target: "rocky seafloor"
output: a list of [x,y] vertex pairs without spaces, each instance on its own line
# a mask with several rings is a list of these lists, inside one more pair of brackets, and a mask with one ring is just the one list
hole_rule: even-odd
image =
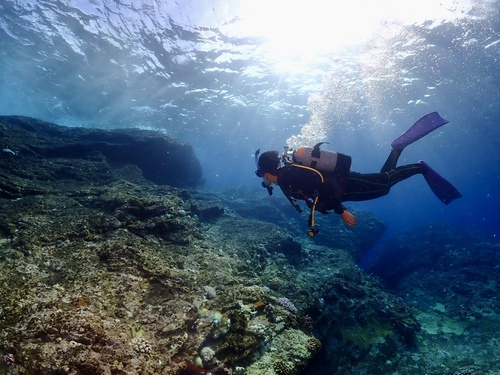
[[475,233],[458,232],[447,228],[421,228],[397,236],[380,249],[364,271],[356,265],[381,236],[386,225],[371,214],[357,211],[359,226],[348,230],[333,216],[314,240],[305,235],[305,217],[298,216],[285,199],[243,186],[214,191],[197,186],[202,173],[192,148],[157,132],[64,128],[23,117],[0,117],[0,275],[0,374],[235,374],[258,375],[325,374],[500,374],[496,358],[500,358],[498,302],[499,246]]

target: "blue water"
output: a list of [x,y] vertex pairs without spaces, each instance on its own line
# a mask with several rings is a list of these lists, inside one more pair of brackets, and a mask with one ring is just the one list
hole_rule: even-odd
[[[105,0],[2,0],[0,7],[0,114],[31,116],[63,125],[108,128],[137,127],[159,129],[193,145],[202,164],[206,187],[260,184],[254,173],[253,153],[257,149],[281,149],[287,142],[294,146],[328,140],[328,147],[353,156],[352,169],[359,172],[378,172],[389,151],[389,143],[425,113],[437,111],[450,123],[406,149],[399,163],[408,163],[423,159],[458,187],[464,197],[446,207],[435,198],[419,175],[396,186],[389,195],[375,201],[347,204],[349,208],[369,211],[388,222],[390,234],[419,225],[451,224],[483,231],[488,236],[499,235],[500,141],[500,13],[498,1],[419,2],[400,8],[397,1],[366,2],[363,12],[348,3],[329,5],[317,1],[299,2],[228,1]],[[268,197],[262,188],[262,200]]]

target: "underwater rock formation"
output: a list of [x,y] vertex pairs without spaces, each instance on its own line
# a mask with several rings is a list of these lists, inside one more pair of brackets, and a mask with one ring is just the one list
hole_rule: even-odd
[[[31,118],[18,116],[0,116],[0,144],[4,150],[0,154],[1,159],[10,159],[9,168],[0,178],[0,195],[7,198],[36,193],[36,187],[9,185],[9,177],[23,177],[32,176],[32,181],[52,181],[60,179],[82,179],[93,180],[94,173],[104,174],[108,172],[104,161],[110,165],[123,165],[130,164],[138,167],[146,179],[158,184],[167,184],[173,186],[192,186],[198,184],[201,178],[201,166],[191,146],[173,139],[162,133],[135,129],[106,130],[83,128],[64,127]],[[85,172],[83,166],[92,168]]]
[[[341,241],[321,243],[308,239],[300,216],[290,219],[273,202],[268,213],[256,210],[257,197],[240,188],[217,191],[200,189],[190,190],[153,182],[135,159],[121,159],[106,152],[105,147],[119,143],[125,153],[131,153],[139,142],[153,135],[149,132],[127,133],[123,142],[104,142],[97,153],[42,152],[42,142],[36,142],[34,130],[21,130],[25,137],[11,138],[0,159],[0,292],[0,374],[98,374],[191,375],[195,374],[288,375],[384,373],[400,375],[442,373],[436,370],[440,365],[449,374],[465,373],[460,362],[434,356],[440,350],[430,335],[430,324],[422,315],[428,311],[385,289],[377,279],[360,270],[355,261],[372,239],[359,241],[353,232],[343,232]],[[383,225],[371,215],[358,211],[357,216],[373,238]],[[196,179],[186,175],[186,181],[175,181],[180,185],[191,185]],[[495,322],[483,313],[482,321],[495,328]],[[65,149],[62,141],[44,149]],[[495,285],[492,289],[481,292],[494,300]],[[53,136],[61,136],[60,127],[50,127]],[[5,141],[5,124],[0,121],[0,129]],[[329,237],[327,225],[321,233]],[[77,137],[67,140],[73,146]],[[27,123],[33,126],[38,123],[31,119]],[[401,289],[415,298],[409,289]]]
[[[19,374],[82,374],[101,373],[124,374],[164,374],[201,373],[226,374],[240,371],[252,363],[258,366],[258,352],[267,353],[269,345],[284,348],[266,355],[266,360],[294,369],[304,368],[321,345],[311,334],[303,331],[291,312],[271,306],[276,296],[253,275],[249,276],[247,259],[233,256],[242,249],[222,243],[210,234],[213,222],[224,216],[225,208],[202,198],[195,202],[187,190],[153,183],[136,159],[122,159],[109,151],[119,143],[125,154],[133,153],[138,142],[150,136],[150,132],[123,135],[126,141],[97,142],[98,153],[90,152],[87,146],[74,153],[75,138],[63,137],[59,127],[42,124],[40,128],[55,137],[61,137],[60,142],[50,141],[32,128],[38,121],[21,118],[21,137],[8,137],[4,120],[1,135],[10,142],[1,159],[3,193],[0,198],[0,266],[3,271],[0,277],[0,373]],[[191,177],[186,175],[186,181],[176,180],[179,185],[193,183]],[[87,134],[95,141],[92,130],[75,130]]]
[[[304,203],[303,214],[298,214],[285,197],[279,192],[270,197],[266,191],[260,188],[237,186],[219,190],[220,201],[242,217],[271,223],[286,229],[299,238],[304,236],[308,237],[307,232],[308,228],[307,223],[309,211]],[[369,213],[352,211],[359,217],[358,224],[352,228],[346,226],[337,214],[327,215],[316,214],[316,226],[321,232],[310,241],[317,245],[342,249],[348,251],[357,263],[361,262],[365,255],[377,241],[386,229],[386,223]]]
[[[415,228],[405,232],[385,242],[378,250],[367,267],[367,271],[375,273],[390,288],[410,305],[421,328],[416,340],[427,343],[420,346],[419,352],[414,354],[412,363],[433,373],[458,368],[454,373],[485,374],[489,369],[494,373],[496,362],[491,359],[500,357],[500,347],[496,336],[500,327],[500,317],[499,242],[480,233],[441,226]],[[407,358],[400,363],[404,366],[410,366]],[[435,360],[435,353],[439,353],[439,361]]]
[[400,299],[384,290],[377,280],[366,275],[357,267],[351,254],[346,250],[317,245],[300,231],[298,237],[284,227],[256,220],[245,219],[237,215],[227,214],[208,230],[233,255],[245,259],[246,267],[240,271],[260,285],[264,285],[275,296],[285,296],[293,303],[299,314],[290,314],[294,309],[286,307],[277,300],[270,300],[272,306],[266,315],[276,310],[287,313],[304,330],[313,334],[322,344],[319,355],[305,368],[305,374],[329,373],[334,374],[346,374],[362,371],[373,373],[381,369],[393,369],[387,363],[396,363],[408,347],[412,346],[419,327],[409,307]]

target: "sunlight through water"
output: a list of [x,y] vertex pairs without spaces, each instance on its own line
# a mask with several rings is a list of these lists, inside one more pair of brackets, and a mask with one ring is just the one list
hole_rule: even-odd
[[[328,2],[317,0],[302,2],[251,0],[243,0],[240,7],[238,21],[227,25],[222,31],[242,37],[250,35],[261,37],[264,41],[259,47],[259,53],[274,66],[275,70],[283,74],[307,74],[315,64],[330,62],[330,73],[337,71],[341,65],[334,62],[349,59],[350,69],[359,71],[366,88],[365,98],[375,102],[380,99],[382,85],[366,81],[384,80],[386,86],[403,81],[396,65],[392,62],[394,58],[402,60],[411,55],[395,49],[392,45],[418,44],[420,37],[411,31],[411,26],[424,26],[429,30],[445,23],[453,23],[465,17],[473,17],[474,2],[449,0],[437,2],[432,0],[413,2],[402,2],[397,0]],[[308,101],[308,109],[311,115],[310,121],[302,126],[300,133],[292,136],[287,140],[287,145],[294,148],[324,140],[332,131],[332,124],[343,120],[350,108],[359,105],[356,89],[345,79],[342,83],[326,75],[327,82],[322,93],[311,94]],[[345,76],[345,71],[336,76]]]
[[242,0],[238,15],[239,21],[231,25],[226,29],[230,34],[234,33],[240,37],[252,35],[264,37],[265,41],[261,47],[278,64],[287,59],[297,58],[313,61],[322,55],[334,52],[340,48],[357,47],[381,33],[398,33],[403,27],[428,22],[435,26],[445,22],[450,22],[466,16],[472,8],[472,3],[468,1],[447,0],[443,1],[425,0],[414,2],[391,0],[369,1],[360,0],[337,2],[327,2],[320,0],[290,2],[286,0],[267,1],[263,0]]
[[[390,142],[426,113],[437,111],[451,124],[405,151],[401,161],[412,162],[422,157],[439,170],[448,169],[447,176],[460,182],[464,170],[486,182],[470,184],[469,196],[477,197],[478,185],[486,186],[490,198],[498,183],[496,157],[500,137],[498,124],[500,35],[500,9],[498,0],[425,0],[417,1],[233,0],[1,0],[0,5],[0,84],[0,114],[29,116],[62,125],[107,128],[132,128],[157,129],[193,145],[202,163],[207,185],[254,184],[253,154],[256,150],[281,149],[286,144],[294,148],[320,141],[331,142],[327,147],[353,156],[353,171],[378,171],[390,147]],[[406,191],[401,185],[390,198],[402,207],[415,209],[407,199],[412,184]],[[382,201],[362,205],[386,216],[394,225],[394,210],[387,210]],[[486,202],[481,211],[495,218],[499,215],[497,207]],[[419,204],[422,219],[434,211]],[[248,160],[231,158],[227,155],[248,155]],[[451,208],[459,216],[460,203]],[[414,197],[420,194],[418,185],[413,191]]]

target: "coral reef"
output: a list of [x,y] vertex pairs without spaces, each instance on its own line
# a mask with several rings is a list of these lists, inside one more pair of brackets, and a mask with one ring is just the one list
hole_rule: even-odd
[[[254,278],[246,275],[247,259],[234,257],[235,247],[230,248],[211,236],[209,223],[224,214],[223,206],[193,200],[186,190],[152,183],[137,163],[124,161],[120,163],[108,156],[96,158],[90,157],[71,141],[65,142],[63,134],[69,130],[21,118],[10,119],[21,130],[15,135],[16,126],[8,126],[4,117],[1,136],[19,153],[2,158],[2,195],[0,217],[0,263],[5,271],[0,276],[0,350],[3,360],[0,364],[0,373],[34,374],[45,373],[72,374],[108,373],[117,374],[176,374],[185,371],[227,373],[252,363],[254,356],[281,335],[284,329],[299,329],[294,319],[284,319],[288,312],[282,310],[279,323],[271,323],[259,302],[276,298]],[[35,147],[25,132],[37,134],[49,144],[47,132],[64,144],[64,152],[31,152]],[[315,347],[308,347],[303,364],[316,352]],[[134,151],[135,139],[128,136],[129,153]],[[71,173],[59,173],[62,166],[71,167]],[[151,134],[138,132],[139,140]],[[14,142],[17,136],[24,144]]]
[[406,232],[390,240],[378,250],[376,255],[369,264],[368,271],[376,273],[400,298],[405,300],[414,312],[415,317],[422,329],[416,337],[421,344],[418,353],[414,353],[411,358],[404,358],[400,364],[405,365],[411,363],[434,373],[465,374],[482,374],[493,368],[491,358],[500,356],[500,344],[495,334],[500,326],[499,302],[500,283],[498,275],[498,257],[500,245],[480,233],[441,226],[417,228]]
[[[8,127],[6,117],[0,121],[0,135],[10,151],[0,156],[0,346],[0,374],[153,374],[157,375],[208,374],[274,375],[281,374],[480,374],[493,373],[499,344],[494,335],[498,330],[498,286],[493,267],[498,246],[479,242],[469,247],[479,258],[472,264],[455,254],[461,248],[446,235],[435,249],[450,252],[441,265],[432,263],[424,253],[408,262],[422,265],[398,272],[391,292],[377,279],[355,265],[385,225],[370,214],[356,213],[369,238],[360,241],[358,232],[332,225],[332,231],[342,239],[334,245],[325,229],[322,242],[304,236],[302,217],[284,215],[287,209],[274,202],[266,210],[266,217],[260,219],[255,191],[243,187],[216,191],[188,190],[151,181],[139,162],[117,159],[105,153],[110,141],[95,154],[83,149],[72,134],[65,143],[66,130],[22,118],[11,119],[18,127]],[[154,135],[137,131],[124,135],[119,147],[132,152],[138,141]],[[29,146],[38,132],[46,144],[67,144],[63,153],[41,152],[39,146]],[[421,252],[429,248],[424,242],[412,241]],[[194,181],[188,176],[177,185],[191,185]],[[393,267],[405,269],[404,262]],[[459,269],[468,271],[459,277]],[[429,230],[427,240],[435,235]],[[468,356],[458,356],[459,349]]]

